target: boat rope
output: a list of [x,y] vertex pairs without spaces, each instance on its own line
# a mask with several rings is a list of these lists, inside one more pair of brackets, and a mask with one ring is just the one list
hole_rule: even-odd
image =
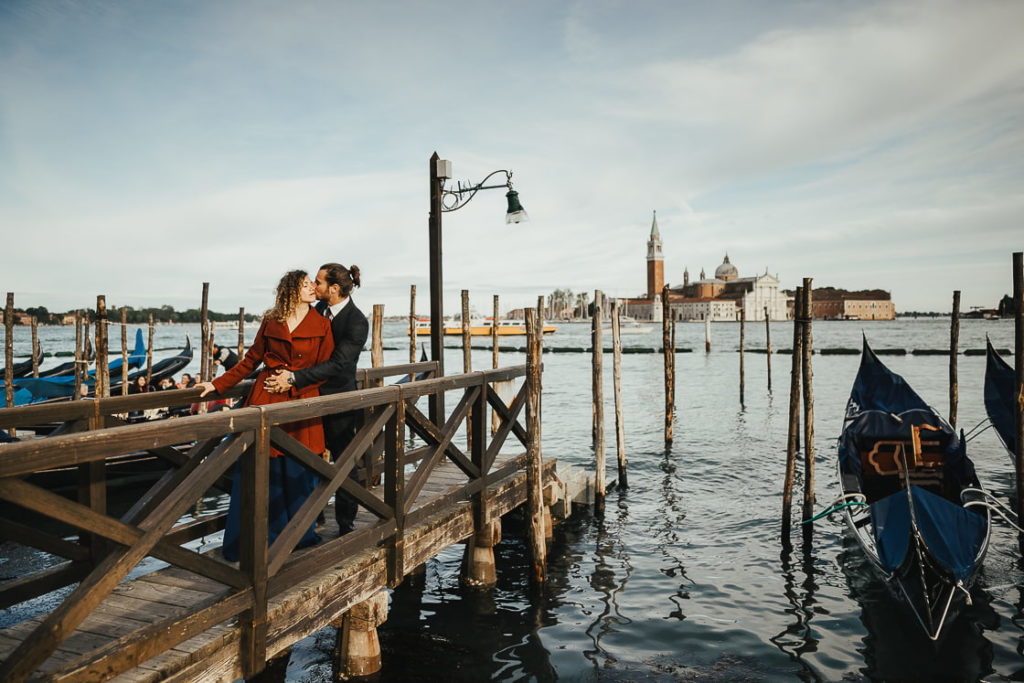
[[965,605],[969,607],[973,605],[973,602],[969,591],[964,585],[962,580],[958,580],[955,585],[955,587],[963,592],[965,596]]
[[989,418],[986,417],[980,421],[973,427],[967,431],[966,436],[967,439],[973,438],[975,430],[976,430],[987,422],[990,424],[980,431],[983,431],[992,426]]
[[830,505],[827,509],[811,518],[802,521],[801,524],[808,524],[830,515],[840,510],[848,507],[869,506],[866,501],[866,497],[861,493],[846,493],[838,496]]
[[975,493],[982,496],[985,500],[976,500],[963,502],[963,508],[978,507],[984,507],[997,515],[1019,532],[1024,533],[1024,529],[1011,518],[1017,519],[1015,513],[986,490],[978,488],[964,488],[961,493],[962,500],[967,493]]
[[974,433],[969,436],[964,437],[963,441],[969,442],[978,436],[994,426],[994,425],[990,423],[986,426],[980,430]]

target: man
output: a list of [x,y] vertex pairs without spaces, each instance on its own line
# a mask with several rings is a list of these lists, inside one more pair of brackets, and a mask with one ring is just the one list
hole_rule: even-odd
[[232,348],[214,344],[212,348],[212,359],[215,365],[219,365],[223,366],[225,372],[232,369],[238,363],[238,355]]
[[[350,296],[352,289],[361,285],[358,266],[345,267],[337,263],[326,263],[318,271],[314,282],[317,299],[316,312],[330,319],[335,348],[329,360],[307,369],[294,372],[283,370],[267,379],[266,388],[270,391],[286,391],[293,385],[300,388],[318,382],[323,382],[320,388],[321,396],[354,390],[356,386],[355,372],[359,356],[367,340],[369,325],[365,316],[355,305]],[[360,424],[361,414],[358,410],[323,417],[323,422],[327,446],[333,458],[338,458],[353,439]],[[335,497],[335,515],[341,536],[352,531],[358,503],[339,489]],[[349,477],[356,479],[356,471],[354,467]]]

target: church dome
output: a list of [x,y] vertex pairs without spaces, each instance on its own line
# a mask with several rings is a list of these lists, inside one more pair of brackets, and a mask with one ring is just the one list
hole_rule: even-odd
[[738,277],[738,272],[735,266],[731,264],[728,256],[726,253],[723,263],[715,270],[715,279],[726,280],[734,279]]

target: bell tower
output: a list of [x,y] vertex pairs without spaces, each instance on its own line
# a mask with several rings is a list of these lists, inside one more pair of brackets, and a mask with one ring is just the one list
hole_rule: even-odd
[[656,211],[653,212],[651,231],[647,245],[647,297],[651,300],[660,296],[665,283],[664,276],[664,263],[661,238],[656,219]]

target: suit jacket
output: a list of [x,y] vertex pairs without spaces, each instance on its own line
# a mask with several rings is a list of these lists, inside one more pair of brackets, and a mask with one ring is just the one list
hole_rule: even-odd
[[359,356],[367,340],[370,324],[351,298],[348,303],[330,323],[334,344],[333,352],[327,361],[294,373],[295,386],[299,388],[322,381],[320,388],[321,395],[350,391],[356,388],[355,372]]

